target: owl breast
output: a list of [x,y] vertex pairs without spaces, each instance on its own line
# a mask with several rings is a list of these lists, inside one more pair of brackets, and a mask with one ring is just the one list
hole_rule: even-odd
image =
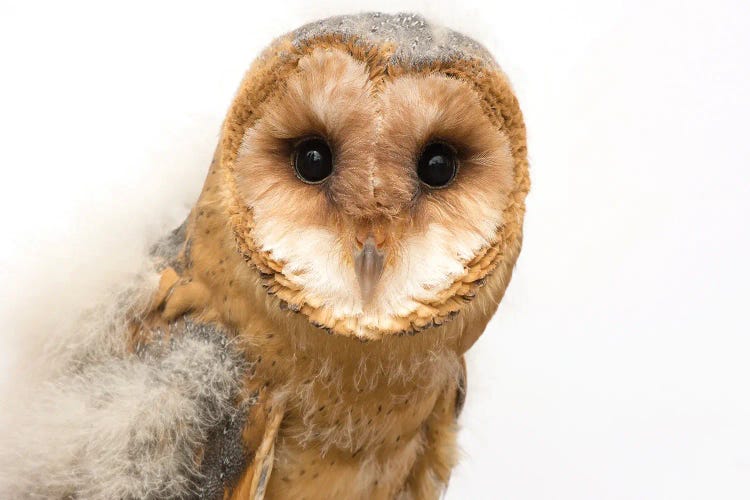
[[[255,382],[265,385],[284,408],[284,417],[275,442],[273,471],[269,478],[266,498],[392,498],[414,468],[430,438],[428,422],[441,402],[448,399],[454,404],[460,361],[453,342],[438,336],[397,337],[390,340],[363,344],[352,338],[328,335],[309,329],[304,318],[294,316],[278,323],[252,318],[242,332],[251,348],[248,353]],[[454,411],[449,408],[449,429],[454,428]]]

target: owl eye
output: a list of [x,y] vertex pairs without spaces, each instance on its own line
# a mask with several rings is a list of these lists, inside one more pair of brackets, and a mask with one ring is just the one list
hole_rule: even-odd
[[333,166],[331,149],[323,138],[309,138],[299,142],[296,146],[292,155],[292,163],[298,178],[304,182],[312,184],[319,183],[329,177],[332,172]]
[[418,161],[417,172],[419,179],[425,184],[433,188],[441,188],[446,186],[452,182],[456,175],[458,170],[458,163],[455,150],[447,144],[440,142],[435,142],[428,145],[423,151]]

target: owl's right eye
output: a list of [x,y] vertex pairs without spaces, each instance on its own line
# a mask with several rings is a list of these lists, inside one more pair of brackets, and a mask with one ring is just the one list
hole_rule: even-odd
[[292,161],[295,172],[298,178],[304,182],[311,184],[316,184],[322,182],[331,175],[333,168],[333,156],[330,148],[324,139],[317,137],[305,139],[299,142],[295,147],[292,156]]

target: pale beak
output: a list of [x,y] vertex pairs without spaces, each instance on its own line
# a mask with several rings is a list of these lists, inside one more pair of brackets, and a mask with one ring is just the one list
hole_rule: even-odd
[[355,253],[354,260],[355,272],[359,283],[362,300],[364,304],[369,304],[373,296],[377,284],[382,274],[385,256],[383,251],[378,248],[373,236],[368,236],[360,250]]

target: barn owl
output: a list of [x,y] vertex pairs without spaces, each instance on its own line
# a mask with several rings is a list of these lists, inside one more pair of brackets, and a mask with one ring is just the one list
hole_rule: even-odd
[[148,272],[108,303],[84,315],[83,340],[79,338],[51,383],[38,391],[15,432],[15,456],[2,462],[9,496],[100,498],[438,498],[456,461],[456,423],[466,392],[465,354],[485,328],[503,296],[521,246],[524,202],[529,186],[524,120],[508,80],[490,54],[478,42],[415,15],[373,13],[331,18],[309,24],[275,40],[250,67],[228,111],[203,190],[184,224],[152,248]]

